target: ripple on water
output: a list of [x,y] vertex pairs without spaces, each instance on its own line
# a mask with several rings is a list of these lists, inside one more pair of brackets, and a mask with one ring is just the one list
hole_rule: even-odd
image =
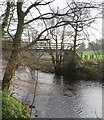
[[[96,113],[99,118],[102,117],[102,87],[100,83],[99,82],[89,81],[80,81],[74,82],[76,81],[71,82],[67,80],[63,80],[62,78],[59,79],[55,78],[54,80],[54,75],[52,74],[45,73],[39,72],[39,78],[38,82],[42,84],[38,84],[36,98],[34,105],[35,105],[38,111],[38,113],[37,117],[48,118],[62,118],[66,117],[73,118],[96,118]],[[27,99],[27,101],[31,103],[33,96],[34,88],[34,84],[32,84],[28,83],[28,84],[22,83],[23,86],[23,84],[28,88],[30,87],[32,89],[27,89],[25,93],[24,93],[22,89],[20,93],[18,92],[20,91],[19,89],[17,90],[19,95],[17,96],[20,96],[25,99],[26,96],[29,95]],[[35,114],[32,114],[34,118],[35,116],[36,118]],[[36,110],[32,111],[35,112],[35,111]],[[21,85],[21,82],[20,83]]]

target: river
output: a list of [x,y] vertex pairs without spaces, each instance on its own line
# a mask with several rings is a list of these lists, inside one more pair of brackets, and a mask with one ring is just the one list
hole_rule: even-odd
[[[39,71],[38,76],[38,83],[36,91],[36,96],[34,104],[35,108],[33,108],[32,115],[33,118],[37,117],[40,118],[102,118],[102,83],[101,83],[97,81],[86,81],[82,80],[78,81],[74,80],[68,80],[68,78],[59,77],[55,77],[54,74],[44,73]],[[33,80],[30,80],[32,79],[26,76],[28,75],[24,73],[19,70],[19,74],[18,72],[19,77],[24,76],[25,80],[18,80],[20,79],[15,80],[15,82],[14,89],[11,91],[14,91],[18,94],[14,94],[16,97],[26,104],[31,105],[33,99],[34,91],[34,87],[35,85]]]

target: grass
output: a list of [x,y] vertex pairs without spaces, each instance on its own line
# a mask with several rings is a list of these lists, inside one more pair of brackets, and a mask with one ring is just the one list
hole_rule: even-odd
[[100,80],[98,81],[102,80],[101,77],[101,71],[98,69],[94,67],[90,66],[91,67],[86,66],[82,66],[84,67],[80,68],[80,73],[82,74],[79,75],[81,79],[90,80]]
[[[89,50],[84,50],[86,51],[82,51],[82,56],[83,60],[90,60],[92,58],[90,58],[92,54],[94,60],[104,60],[104,58],[103,51],[101,50],[95,50],[97,51]],[[86,57],[86,58],[85,59],[85,57]]]
[[[93,55],[94,56],[94,60],[104,60],[104,56],[103,53],[104,51],[102,50],[95,50],[97,51],[90,50],[89,50],[82,51],[83,55],[82,56],[83,60],[90,60],[90,56]],[[48,53],[47,55],[43,55],[41,58],[41,60],[46,61],[51,61],[51,57]],[[85,55],[87,55],[87,59],[85,59]]]
[[[99,51],[90,51],[86,50],[88,51],[83,51],[83,58],[83,62],[81,62],[81,66],[79,67],[80,69],[80,73],[79,75],[80,79],[84,79],[87,80],[85,79],[97,80],[101,80],[102,70],[102,62],[104,61],[103,57],[104,59],[104,55],[102,54],[102,50]],[[47,54],[47,55],[41,57],[40,64],[40,70],[42,70],[44,72],[50,72],[54,73],[54,69],[51,61],[51,57]],[[95,52],[97,53],[99,52],[100,55],[96,55],[98,56],[96,58]],[[84,56],[87,55],[88,55],[88,59],[85,59]],[[95,57],[92,59],[90,59],[91,54],[92,55]],[[68,72],[70,71],[68,70],[67,70]]]

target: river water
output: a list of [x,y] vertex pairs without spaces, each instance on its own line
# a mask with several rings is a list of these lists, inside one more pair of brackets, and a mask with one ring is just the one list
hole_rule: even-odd
[[[38,83],[36,92],[36,96],[34,104],[36,107],[37,108],[33,108],[32,115],[33,118],[37,117],[40,118],[102,118],[102,91],[104,90],[101,83],[97,81],[86,81],[82,80],[78,81],[72,80],[68,80],[68,78],[59,77],[55,77],[54,74],[39,72],[38,75]],[[28,68],[23,69],[25,68],[20,67],[18,71],[16,73],[16,77],[11,86],[10,92],[16,97],[24,103],[28,105],[31,105],[33,98],[35,87],[35,83],[30,74]],[[0,70],[2,70],[0,73],[0,84],[2,79],[4,71],[3,67],[4,68],[6,64],[2,65],[0,65],[2,67]]]
[[[33,108],[32,115],[33,118],[37,117],[40,118],[102,118],[102,85],[100,82],[96,81],[86,81],[82,80],[78,81],[74,80],[68,80],[68,78],[59,77],[55,77],[54,74],[39,72],[38,75],[38,83],[36,91],[36,95],[34,104],[35,108]],[[15,79],[14,89],[11,91],[14,91],[18,94],[14,94],[16,97],[26,104],[31,105],[33,98],[35,86],[34,82],[29,74],[27,77],[27,74],[22,71],[19,70],[18,76],[21,78],[23,77],[23,79],[21,80],[17,79],[16,81]],[[24,79],[25,77],[25,81]],[[16,92],[15,90],[16,88]]]

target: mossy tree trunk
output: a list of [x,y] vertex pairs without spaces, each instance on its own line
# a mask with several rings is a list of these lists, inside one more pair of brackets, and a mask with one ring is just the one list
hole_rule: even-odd
[[13,7],[13,3],[11,2],[9,1],[11,0],[8,0],[7,5],[5,12],[5,13],[2,24],[2,35],[6,34],[5,33],[5,30],[4,30],[7,25],[8,25],[8,21],[10,13],[11,8]]
[[11,81],[12,78],[14,73],[15,73],[17,61],[18,59],[18,54],[20,46],[22,33],[23,32],[24,20],[24,14],[22,10],[22,2],[17,2],[17,9],[18,21],[17,30],[13,40],[12,51],[11,55],[6,68],[3,79],[2,85],[2,89],[7,92],[8,92]]

